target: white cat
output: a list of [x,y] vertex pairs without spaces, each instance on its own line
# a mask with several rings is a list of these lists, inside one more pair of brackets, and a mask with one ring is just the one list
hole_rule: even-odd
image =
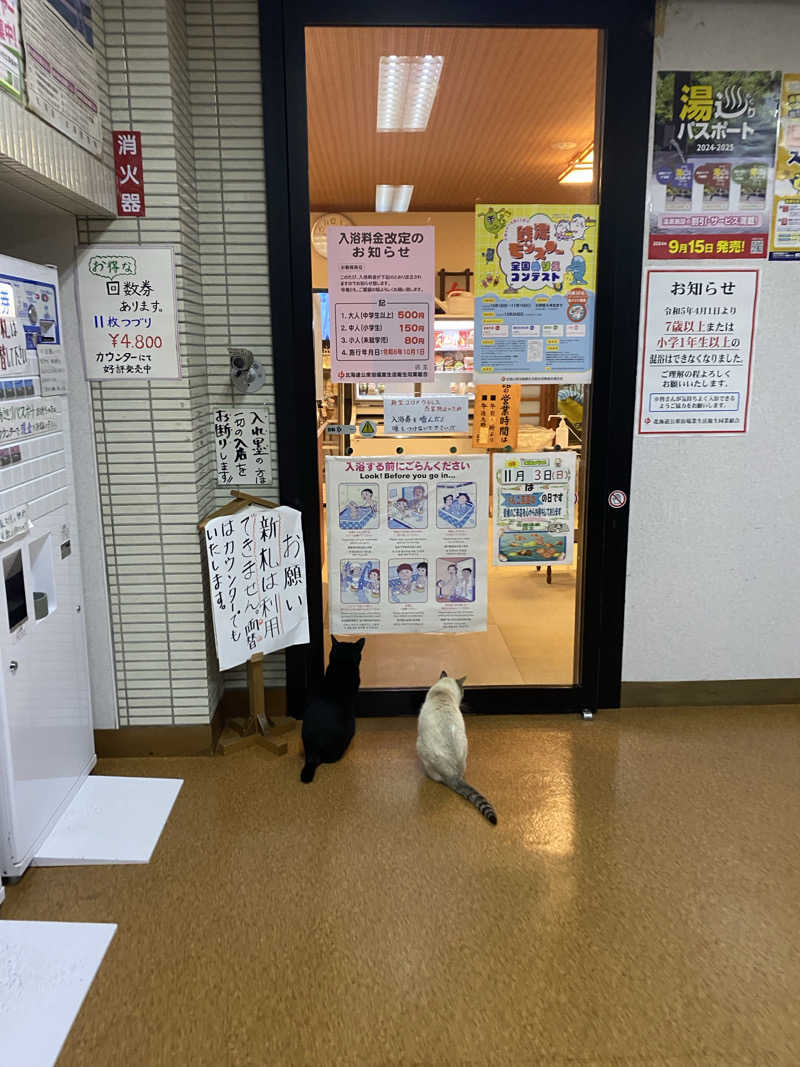
[[461,706],[466,678],[450,679],[443,670],[439,680],[429,689],[418,717],[417,753],[428,776],[435,781],[442,782],[469,801],[493,824],[497,824],[497,816],[492,806],[485,797],[464,781],[468,747],[465,727]]

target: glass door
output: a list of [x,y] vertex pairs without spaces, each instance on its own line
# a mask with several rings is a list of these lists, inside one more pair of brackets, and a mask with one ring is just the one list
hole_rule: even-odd
[[[416,688],[428,686],[443,668],[480,686],[574,685],[582,528],[576,518],[589,392],[585,387],[587,356],[575,381],[561,367],[590,348],[593,319],[568,326],[572,295],[595,300],[584,272],[597,254],[596,168],[577,164],[594,156],[599,31],[582,29],[358,28],[309,27],[305,34],[312,285],[327,313],[315,317],[315,352],[326,390],[320,420],[323,457],[338,457],[323,470],[324,558],[322,589],[325,637],[367,636],[361,671],[363,688]],[[410,319],[398,333],[412,355],[431,342],[433,373],[414,379],[392,345],[380,317],[373,282],[382,271],[399,290],[407,289],[416,238],[432,243],[419,290],[434,297],[433,322]],[[541,123],[541,103],[534,93],[505,99],[503,71],[539,54],[570,55],[575,73],[569,90]],[[500,372],[476,374],[476,333],[480,372],[496,350],[524,349],[518,385],[504,391]],[[529,478],[498,493],[495,479],[504,472]],[[432,456],[470,467],[453,478]],[[330,349],[340,348],[339,373],[331,373]],[[532,481],[542,475],[564,475],[561,481]],[[494,512],[514,495],[505,517]],[[475,79],[475,55],[480,55],[481,78]],[[338,294],[331,316],[330,288]],[[527,286],[514,285],[525,270]]]
[[[613,244],[604,240],[605,225],[618,226],[619,205],[613,204],[607,224],[600,192],[608,134],[607,48],[623,33],[618,27],[377,26],[368,24],[330,25],[288,9],[283,62],[291,217],[291,320],[286,330],[309,354],[313,399],[298,368],[276,367],[278,386],[291,384],[289,414],[279,398],[280,453],[313,421],[315,437],[311,491],[281,493],[300,502],[320,544],[309,553],[310,609],[317,607],[317,631],[308,654],[290,654],[290,698],[320,677],[331,637],[366,636],[361,687],[387,713],[415,709],[417,697],[443,670],[468,677],[474,706],[481,711],[596,706],[601,685],[603,593],[599,565],[610,546],[601,492],[609,476],[627,480],[623,431],[609,433],[611,408],[632,405],[635,353],[630,326],[616,335],[628,344],[614,402],[608,389],[615,294],[603,284],[603,269],[614,271]],[[545,104],[526,78],[508,77],[547,57],[569,57],[570,76]],[[624,539],[624,516],[617,516],[610,534]],[[641,224],[635,221],[622,244],[634,245]],[[607,460],[621,448],[623,462],[610,470]]]

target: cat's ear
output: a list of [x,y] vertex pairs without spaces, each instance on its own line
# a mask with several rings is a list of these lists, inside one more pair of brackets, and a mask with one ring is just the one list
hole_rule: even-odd
[[355,642],[355,647],[359,652],[362,651],[365,645],[365,638],[362,638]]
[[332,635],[331,636],[332,647],[336,647],[339,643],[336,638]]
[[443,669],[440,675],[440,679],[443,678],[447,677],[447,672],[444,670]]
[[463,676],[456,679],[457,683],[462,691],[463,692],[467,676]]

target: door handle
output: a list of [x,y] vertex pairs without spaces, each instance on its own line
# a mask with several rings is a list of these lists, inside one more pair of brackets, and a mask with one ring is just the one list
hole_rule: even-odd
[[19,665],[17,660],[11,660],[9,664],[9,669],[12,674],[16,673]]

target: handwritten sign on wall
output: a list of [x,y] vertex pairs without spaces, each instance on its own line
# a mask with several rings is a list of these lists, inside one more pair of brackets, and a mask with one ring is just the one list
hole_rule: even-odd
[[239,409],[216,409],[213,413],[213,425],[216,455],[217,485],[265,485],[272,481],[272,465],[269,438],[268,414],[265,408],[243,408]]
[[57,432],[62,429],[62,416],[59,402],[47,400],[36,396],[0,406],[0,442],[12,442],[28,437]]
[[231,515],[214,518],[205,526],[205,539],[208,562],[215,638],[220,670],[227,670],[245,662],[256,653],[268,653],[309,640],[304,547],[300,512],[285,506],[269,509],[252,506]]
[[90,380],[128,380],[133,382],[181,378],[176,303],[174,253],[172,247],[144,246],[110,246],[101,244],[81,250],[78,255],[76,272],[86,377]]

